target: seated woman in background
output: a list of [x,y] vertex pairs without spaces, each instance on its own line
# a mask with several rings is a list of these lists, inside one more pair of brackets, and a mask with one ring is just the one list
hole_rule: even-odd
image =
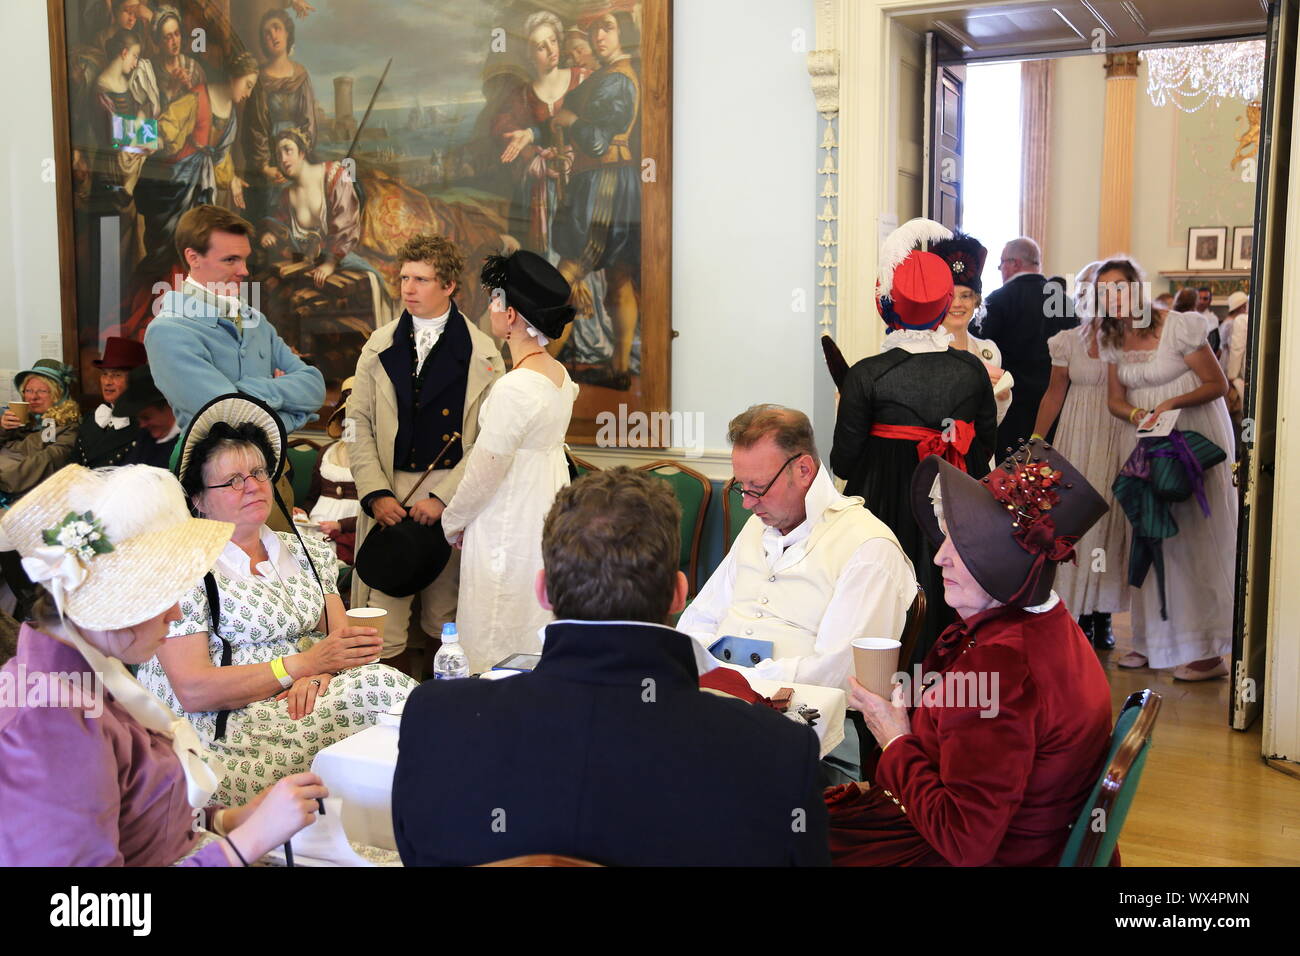
[[[22,626],[17,656],[5,665],[0,680],[22,682],[29,702],[33,688],[44,689],[43,707],[5,702],[0,714],[0,866],[235,866],[262,856],[308,824],[326,790],[317,776],[306,772],[283,780],[249,806],[231,810],[210,803],[217,778],[199,755],[200,745],[188,723],[174,718],[125,668],[150,658],[179,614],[175,603],[212,564],[230,538],[231,524],[191,519],[178,483],[166,471],[141,465],[97,473],[73,464],[37,487],[5,515],[0,528],[46,591],[37,606],[38,622]],[[194,826],[202,810],[208,829]]]
[[71,460],[76,445],[81,415],[79,405],[71,393],[73,369],[53,359],[40,359],[29,369],[18,373],[14,380],[15,387],[27,407],[25,418],[12,407],[7,407],[0,417],[0,506],[7,506]]
[[[15,387],[27,408],[21,413],[10,404],[0,416],[0,513],[44,479],[69,463],[75,452],[81,418],[79,406],[71,391],[73,373],[70,367],[52,359],[39,359],[32,368],[15,375]],[[0,545],[0,570],[16,601],[13,617],[21,622],[27,617],[37,592],[23,570],[16,552]]]
[[410,678],[377,662],[382,642],[375,629],[348,626],[337,588],[338,564],[327,542],[313,536],[304,540],[291,532],[273,532],[264,526],[272,505],[272,483],[283,468],[284,434],[277,416],[261,403],[240,395],[215,399],[195,417],[184,438],[179,466],[182,486],[198,514],[235,524],[232,540],[217,559],[214,572],[181,599],[181,619],[172,623],[166,642],[139,671],[140,680],[178,714],[186,714],[213,755],[221,798],[241,805],[283,776],[308,768],[316,752],[374,723],[378,714],[394,710],[416,685]]
[[1058,452],[1034,439],[979,482],[933,455],[918,466],[911,487],[915,518],[938,548],[934,561],[942,569],[945,599],[961,619],[943,633],[922,664],[928,687],[897,686],[890,702],[851,679],[850,706],[861,711],[880,749],[866,775],[873,783],[849,784],[827,790],[832,858],[838,865],[1055,865],[1106,758],[1110,732],[1110,692],[1105,673],[1070,612],[1052,589],[1056,564],[1073,556],[1072,544],[1107,512],[1106,502]]

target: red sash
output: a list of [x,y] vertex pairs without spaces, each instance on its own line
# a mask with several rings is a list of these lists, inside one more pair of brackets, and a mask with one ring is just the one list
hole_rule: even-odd
[[931,455],[938,455],[963,472],[967,471],[965,456],[969,451],[975,435],[973,423],[960,420],[953,420],[951,426],[952,441],[945,440],[943,431],[920,426],[906,426],[874,423],[869,433],[882,438],[908,440],[916,442],[919,461]]

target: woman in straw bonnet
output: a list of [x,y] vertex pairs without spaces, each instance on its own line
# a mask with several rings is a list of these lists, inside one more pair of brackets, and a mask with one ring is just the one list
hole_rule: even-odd
[[871,782],[827,789],[832,857],[839,865],[1057,865],[1069,837],[1070,828],[1097,779],[1110,742],[1110,693],[1104,671],[1073,617],[1052,589],[1057,563],[1073,559],[1073,544],[1107,512],[1106,502],[1059,452],[1035,439],[978,481],[935,455],[918,466],[910,486],[916,520],[937,549],[934,560],[942,575],[945,599],[960,618],[941,635],[919,669],[908,675],[888,702],[851,678],[850,706],[861,711],[880,749],[865,775]]
[[314,535],[272,531],[264,525],[272,507],[274,483],[284,467],[285,435],[278,417],[262,403],[244,396],[222,396],[200,410],[184,436],[179,464],[182,487],[199,514],[235,525],[231,541],[216,558],[212,574],[194,576],[161,648],[140,669],[140,680],[178,715],[186,714],[206,747],[213,751],[221,798],[240,805],[287,774],[307,769],[318,751],[376,722],[377,715],[397,709],[416,682],[377,661],[382,641],[374,628],[349,627],[337,588],[338,562],[328,542]]
[[[17,656],[0,670],[0,866],[233,865],[258,858],[308,824],[326,790],[316,775],[305,773],[289,777],[248,806],[230,810],[210,803],[217,781],[189,724],[172,716],[126,669],[151,657],[178,614],[177,601],[212,564],[230,537],[231,524],[190,518],[179,483],[165,471],[141,465],[95,472],[71,464],[30,492],[0,522],[6,545],[19,551],[28,574],[45,589],[34,622],[22,625]],[[201,811],[207,829],[193,826]]]

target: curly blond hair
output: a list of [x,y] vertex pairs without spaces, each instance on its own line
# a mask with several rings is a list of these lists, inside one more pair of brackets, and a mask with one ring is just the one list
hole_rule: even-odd
[[396,259],[401,263],[412,262],[421,262],[432,266],[439,281],[445,285],[454,283],[458,292],[460,287],[460,278],[465,267],[465,257],[453,242],[443,236],[430,234],[419,234],[408,240],[398,251]]

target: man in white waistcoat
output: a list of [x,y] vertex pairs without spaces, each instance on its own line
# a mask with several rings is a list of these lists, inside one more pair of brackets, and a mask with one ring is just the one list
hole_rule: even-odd
[[852,666],[851,641],[861,637],[899,638],[918,589],[913,569],[891,530],[863,506],[863,498],[839,495],[818,456],[810,421],[803,412],[774,405],[755,405],[731,420],[729,429],[736,494],[752,513],[726,557],[679,620],[676,628],[709,645],[723,635],[772,641],[774,654],[751,669],[760,678],[846,689]]
[[[734,479],[733,492],[752,513],[726,557],[679,620],[676,627],[708,646],[725,635],[773,642],[773,655],[745,670],[761,678],[846,689],[852,669],[851,642],[860,637],[899,638],[918,588],[913,568],[889,527],[864,508],[862,498],[839,495],[817,453],[811,423],[801,411],[768,404],[752,406],[729,423]],[[853,723],[845,722],[845,740],[824,759],[825,781],[829,784],[860,779],[860,749]]]

